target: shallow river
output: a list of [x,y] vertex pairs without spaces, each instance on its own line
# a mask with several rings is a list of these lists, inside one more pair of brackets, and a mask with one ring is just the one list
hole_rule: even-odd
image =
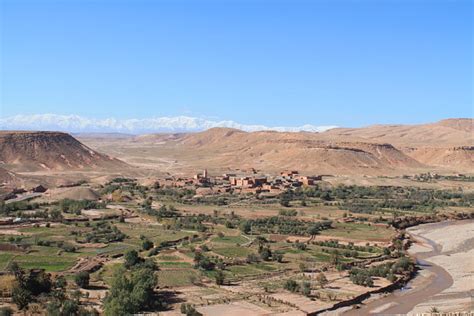
[[[430,298],[448,288],[453,284],[453,280],[450,274],[441,267],[430,262],[429,258],[436,256],[441,254],[441,247],[434,241],[412,233],[410,234],[418,241],[431,246],[432,250],[428,252],[424,252],[413,254],[419,267],[432,273],[432,277],[426,278],[422,276],[418,276],[408,283],[406,287],[396,291],[386,296],[363,305],[358,309],[351,309],[341,314],[345,316],[368,315],[405,314],[411,311],[418,304],[429,300]],[[456,222],[441,222],[433,224],[424,224],[436,228],[441,228],[447,225],[456,225]],[[420,278],[426,279],[420,282]],[[413,286],[415,282],[418,286]]]

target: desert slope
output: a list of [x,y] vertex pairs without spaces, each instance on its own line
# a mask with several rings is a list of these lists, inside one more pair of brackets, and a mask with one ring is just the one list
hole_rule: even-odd
[[17,131],[0,131],[0,160],[4,168],[15,171],[58,170],[84,169],[91,168],[122,168],[127,165],[119,160],[97,152],[86,146],[67,133],[57,132],[39,132]]
[[379,125],[354,129],[340,128],[320,133],[304,132],[283,132],[269,131],[249,132],[228,128],[215,128],[196,133],[154,134],[142,135],[124,139],[81,138],[86,144],[137,166],[174,173],[191,173],[204,167],[215,172],[254,168],[266,172],[278,172],[284,169],[296,169],[302,172],[341,175],[395,175],[427,172],[450,173],[454,172],[471,173],[474,169],[474,147],[472,139],[472,119],[449,119],[434,123],[418,125]]
[[326,137],[353,139],[374,142],[386,142],[393,145],[409,156],[425,165],[440,167],[455,171],[472,172],[474,168],[474,119],[462,118],[460,119],[447,119],[435,123],[415,125],[377,125],[361,128],[341,128],[330,130],[324,133]]
[[0,167],[0,185],[10,185],[20,183],[20,179],[19,176],[12,172]]
[[210,165],[224,166],[233,166],[237,168],[255,168],[270,171],[276,171],[289,168],[312,173],[350,174],[358,173],[365,174],[377,174],[392,173],[399,169],[419,168],[423,165],[389,144],[355,141],[330,140],[317,133],[310,133],[304,132],[298,133],[266,132],[244,132],[239,130],[220,128],[215,128],[200,133],[190,134],[179,140],[178,144],[182,147],[200,154],[207,152],[213,154],[209,159]]
[[474,146],[474,119],[462,118],[460,119],[447,119],[434,123],[415,125],[376,125],[359,128],[340,128],[332,129],[323,133],[327,136],[350,139],[363,139],[367,141],[382,142],[389,143],[397,147],[440,147],[444,148],[464,146]]
[[402,148],[402,151],[414,159],[428,165],[433,166],[445,167],[453,170],[469,172],[473,172],[474,168],[474,146],[460,146],[458,147],[422,147],[414,148],[408,147]]

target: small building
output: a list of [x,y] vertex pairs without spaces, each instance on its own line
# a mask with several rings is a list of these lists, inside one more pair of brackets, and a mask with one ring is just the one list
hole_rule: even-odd
[[315,181],[321,180],[323,178],[320,176],[301,176],[297,179],[305,186],[310,186],[315,185]]
[[285,170],[280,173],[281,176],[286,177],[290,177],[290,178],[294,177],[298,175],[298,171],[294,170]]

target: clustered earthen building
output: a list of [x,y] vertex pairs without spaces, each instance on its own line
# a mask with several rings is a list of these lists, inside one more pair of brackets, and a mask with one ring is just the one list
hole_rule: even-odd
[[255,169],[251,169],[250,172],[228,173],[213,177],[208,174],[207,170],[196,174],[192,177],[169,177],[157,180],[160,187],[172,187],[185,188],[187,187],[196,189],[196,194],[201,195],[206,195],[224,193],[263,193],[278,194],[289,189],[315,185],[317,181],[322,179],[321,175],[315,176],[300,175],[298,171],[294,170],[288,170],[282,171],[278,176],[271,176],[259,174]]

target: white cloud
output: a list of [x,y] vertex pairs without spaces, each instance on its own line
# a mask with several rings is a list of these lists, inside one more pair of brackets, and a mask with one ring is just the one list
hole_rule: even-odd
[[160,117],[141,119],[118,119],[112,118],[100,119],[88,118],[76,115],[40,114],[34,114],[32,115],[17,115],[0,119],[0,129],[7,130],[52,130],[72,132],[116,132],[138,134],[144,133],[165,132],[188,132],[204,130],[215,127],[223,127],[234,128],[246,131],[256,131],[269,130],[299,132],[297,131],[320,132],[337,127],[335,126],[316,126],[307,124],[295,127],[272,127],[261,125],[248,125],[242,124],[232,121],[218,121],[186,116],[166,117]]

